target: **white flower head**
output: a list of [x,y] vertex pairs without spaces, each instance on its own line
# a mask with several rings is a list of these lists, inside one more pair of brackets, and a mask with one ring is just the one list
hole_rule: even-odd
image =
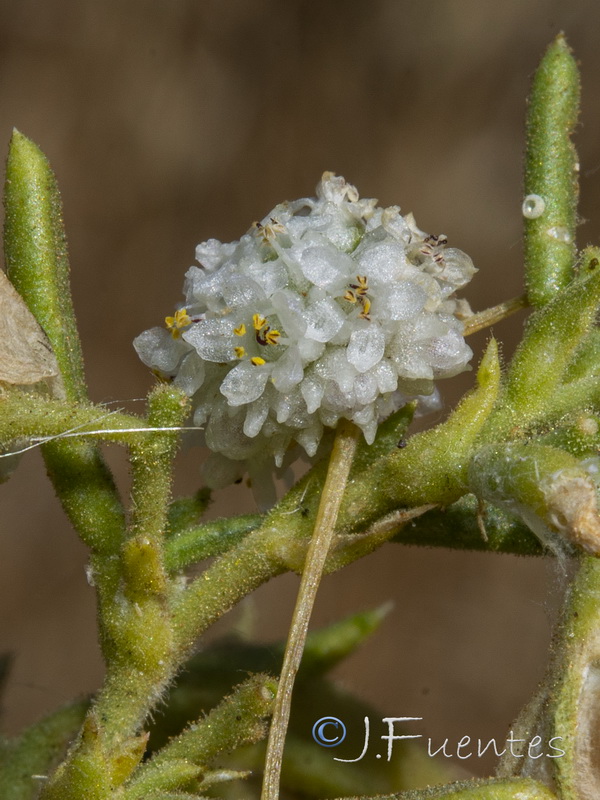
[[316,196],[280,204],[237,241],[225,244],[212,239],[197,246],[195,255],[200,265],[189,268],[184,285],[185,303],[166,321],[166,328],[152,328],[136,338],[134,345],[142,361],[162,377],[170,379],[193,398],[194,424],[205,428],[206,444],[219,457],[212,459],[207,477],[214,486],[231,482],[269,454],[280,467],[291,444],[297,443],[313,458],[326,428],[333,428],[342,416],[360,426],[368,443],[374,440],[378,423],[412,396],[434,394],[434,380],[464,372],[473,353],[464,341],[461,318],[469,314],[468,303],[453,296],[476,272],[471,259],[462,251],[448,247],[446,237],[429,235],[418,229],[411,214],[403,217],[398,207],[379,208],[375,199],[360,199],[357,190],[340,177],[326,171],[317,187]]

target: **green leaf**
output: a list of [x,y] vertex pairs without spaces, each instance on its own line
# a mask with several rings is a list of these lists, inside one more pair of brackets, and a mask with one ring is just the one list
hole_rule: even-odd
[[517,553],[521,555],[540,555],[544,552],[538,540],[517,516],[490,504],[480,508],[478,499],[472,494],[466,494],[454,503],[444,508],[435,508],[403,526],[391,541],[407,545],[505,553]]
[[374,609],[356,613],[326,627],[308,634],[300,667],[297,680],[309,680],[316,675],[321,675],[330,670],[356,650],[377,630],[392,608],[389,602]]
[[43,785],[40,800],[95,800],[104,800],[109,797],[112,787],[112,776],[100,741],[98,721],[92,710],[86,715],[76,750],[70,750],[71,757],[60,765],[47,784]]
[[[594,326],[596,311],[600,302],[600,270],[596,270],[573,281],[549,303],[537,311],[529,318],[523,338],[511,362],[497,408],[491,416],[482,436],[489,441],[505,438],[552,414],[562,383],[568,375],[568,369],[580,352]],[[597,386],[597,381],[593,381],[592,386]]]
[[210,521],[202,525],[177,531],[167,538],[165,542],[165,567],[170,572],[175,572],[207,558],[223,554],[237,544],[251,531],[258,527],[263,519],[262,515],[250,514]]
[[172,536],[192,527],[196,527],[200,518],[204,513],[208,507],[211,501],[211,489],[204,487],[191,496],[176,498],[170,503],[167,515],[168,521],[167,536]]
[[[266,672],[280,674],[285,642],[254,644],[236,638],[217,641],[190,659],[166,698],[164,710],[157,712],[155,725],[151,731],[150,749],[155,750],[169,738],[177,734],[200,710],[205,711],[215,706],[220,698],[231,690],[241,674]],[[324,628],[309,633],[298,676],[298,685],[313,682],[318,675],[322,675],[361,646],[370,635],[375,632],[389,611],[391,607],[387,604],[378,608],[355,614]]]
[[76,401],[85,401],[86,395],[82,355],[71,298],[67,246],[63,225],[61,201],[55,177],[46,157],[33,142],[15,130],[10,141],[4,197],[5,213],[4,246],[8,276],[44,330],[51,344],[62,374],[67,398]]
[[534,438],[537,443],[564,450],[581,459],[589,458],[597,455],[600,448],[600,417],[596,414],[578,412],[561,421],[560,425]]
[[277,684],[274,679],[264,675],[255,675],[237,688],[205,717],[199,720],[170,742],[138,769],[127,786],[124,795],[124,800],[142,800],[152,792],[184,788],[192,777],[188,769],[192,765],[206,768],[220,753],[227,752],[241,745],[257,741],[266,735],[265,718],[271,713],[275,697]]
[[[15,130],[10,141],[4,196],[5,211],[4,248],[7,270],[10,279],[47,335],[58,363],[67,400],[85,403],[87,398],[82,355],[71,298],[69,279],[69,266],[60,197],[55,177],[45,156],[33,142]],[[49,475],[66,512],[82,538],[88,545],[100,549],[116,550],[123,530],[123,512],[114,482],[96,446],[86,442],[71,440],[44,445],[43,449]]]
[[87,703],[83,701],[61,709],[29,728],[16,739],[5,741],[0,757],[0,796],[4,800],[31,800],[36,797],[44,780],[64,754],[70,742],[76,735],[81,725],[87,709]]
[[534,195],[542,199],[543,209],[541,215],[524,219],[526,280],[529,302],[535,306],[545,305],[572,280],[576,249],[575,245],[576,211],[578,195],[578,166],[577,155],[570,138],[578,120],[580,87],[578,69],[564,36],[560,33],[547,50],[534,77],[529,103],[527,122],[527,146],[525,162],[525,196]]

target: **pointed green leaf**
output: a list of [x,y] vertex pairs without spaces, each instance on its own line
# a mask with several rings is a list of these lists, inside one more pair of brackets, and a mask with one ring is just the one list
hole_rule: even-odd
[[578,69],[564,36],[560,33],[547,50],[534,77],[529,103],[527,122],[527,146],[525,164],[524,211],[526,280],[530,304],[537,306],[546,304],[572,280],[576,251],[575,245],[576,213],[578,194],[578,160],[571,138],[578,119],[580,90]]

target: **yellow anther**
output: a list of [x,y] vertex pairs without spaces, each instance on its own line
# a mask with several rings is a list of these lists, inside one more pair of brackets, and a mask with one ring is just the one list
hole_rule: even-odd
[[254,314],[252,319],[253,323],[253,326],[256,331],[260,331],[266,324],[266,319],[262,315],[258,314]]
[[167,327],[171,332],[173,338],[179,338],[181,334],[180,329],[191,324],[192,321],[188,315],[187,310],[184,308],[175,312],[173,317],[169,316],[165,318],[165,323]]
[[346,300],[351,303],[355,303],[357,302],[357,298],[356,294],[353,290],[349,289],[345,293],[343,297]]
[[174,317],[165,317],[165,323],[167,327],[170,331],[171,335],[174,339],[178,339],[181,335],[181,331],[176,327]]
[[259,357],[255,357],[251,358],[251,363],[256,366],[264,365],[266,362],[263,358]]
[[245,348],[243,347],[235,347],[234,350],[236,357],[240,359],[244,357],[246,353]]
[[370,321],[369,311],[370,313],[371,303],[368,298],[363,298],[363,309],[359,315],[359,317]]
[[246,333],[246,328],[245,326],[242,322],[238,327],[234,328],[234,331],[233,331],[236,336],[244,336]]
[[267,330],[265,337],[267,344],[272,345],[276,345],[281,335],[278,330]]
[[356,278],[357,282],[357,286],[353,286],[357,291],[358,295],[363,295],[367,293],[368,289],[368,281],[366,276],[362,276],[358,275]]
[[273,217],[271,217],[270,222],[264,225],[258,222],[254,223],[255,230],[260,237],[263,244],[267,244],[278,235],[285,233],[285,226]]

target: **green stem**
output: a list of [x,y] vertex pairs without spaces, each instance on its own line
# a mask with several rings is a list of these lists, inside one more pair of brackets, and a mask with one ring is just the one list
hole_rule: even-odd
[[103,407],[88,405],[83,406],[73,403],[49,399],[41,395],[25,393],[15,390],[6,390],[0,396],[0,444],[7,444],[15,439],[34,439],[41,443],[46,438],[56,438],[66,442],[80,441],[92,436],[102,441],[134,446],[139,443],[141,435],[151,434],[153,426],[146,420],[140,417],[120,412],[112,412]]
[[263,800],[277,800],[279,796],[279,787],[284,745],[289,719],[293,687],[301,660],[316,595],[332,540],[337,518],[360,432],[352,423],[342,420],[337,431],[317,514],[313,536],[308,550],[285,652],[283,665],[268,740],[262,796]]
[[[101,440],[129,446],[152,435],[151,426],[142,418],[119,412],[107,413],[104,408],[72,406],[35,395],[12,391],[0,397],[0,442],[9,442],[19,437],[56,436],[75,427],[79,436],[85,437],[88,430],[96,430]],[[394,541],[414,545],[495,551],[528,555],[541,552],[534,538],[518,520],[490,507],[486,512],[489,541],[483,540],[476,521],[476,503],[472,494],[441,510],[432,511],[407,526],[400,520]],[[177,572],[203,559],[220,555],[237,545],[252,531],[262,526],[290,531],[290,522],[302,523],[302,531],[291,531],[289,539],[301,540],[310,523],[310,517],[306,514],[312,504],[313,488],[320,480],[309,475],[290,493],[268,517],[249,515],[212,521],[178,531],[165,540],[165,565],[170,572]],[[376,442],[369,447],[360,442],[353,465],[351,480],[362,499],[363,507],[371,504],[373,495],[369,488],[372,480],[368,467],[387,454],[403,453],[396,446],[410,420],[412,408],[406,407],[381,425]],[[386,501],[399,506],[407,502],[399,493],[400,486],[389,483]],[[383,510],[377,507],[374,512],[382,519]],[[438,459],[438,467],[442,473],[445,465]]]
[[590,375],[579,380],[560,386],[553,395],[549,398],[545,412],[545,422],[550,423],[557,421],[575,410],[589,408],[600,410],[600,382],[597,375]]
[[286,571],[275,545],[283,538],[281,531],[267,526],[248,534],[239,544],[222,556],[189,585],[183,592],[172,597],[173,623],[178,647],[184,657],[190,653],[198,636],[244,597],[272,578]]
[[168,601],[170,586],[163,563],[163,538],[166,525],[171,483],[171,465],[178,442],[177,432],[160,428],[178,428],[187,412],[187,398],[172,386],[159,386],[149,397],[148,425],[159,430],[147,433],[132,446],[132,512],[126,540],[117,559],[97,556],[92,560],[98,574],[110,574],[110,587],[103,586],[99,594],[101,601],[99,610],[107,672],[104,684],[86,718],[82,735],[41,794],[45,800],[89,796],[89,778],[100,773],[104,776],[102,785],[94,778],[98,800],[109,796],[110,788],[123,782],[142,757],[145,741],[136,735],[150,709],[156,704],[177,666],[172,620]]
[[[104,623],[113,639],[113,650],[109,654],[106,682],[94,706],[94,714],[103,721],[101,734],[105,748],[113,750],[135,733],[176,668],[174,641],[171,616],[168,604],[169,583],[164,563],[163,543],[171,488],[171,467],[178,441],[178,433],[158,431],[150,434],[131,448],[132,486],[132,509],[128,535],[121,554],[123,584],[106,607]],[[148,422],[151,427],[178,428],[187,412],[187,397],[172,387],[162,385],[150,393]]]
[[596,558],[583,556],[580,560],[580,568],[568,594],[562,628],[557,645],[551,696],[551,717],[552,735],[562,737],[560,744],[565,751],[565,756],[555,759],[556,778],[563,800],[596,800],[600,795],[600,772],[598,760],[600,745],[600,561]]
[[[71,298],[69,279],[69,267],[60,196],[54,175],[46,158],[35,144],[15,130],[10,142],[4,198],[6,212],[4,236],[4,246],[8,275],[47,335],[59,366],[66,399],[75,403],[87,403],[82,354]],[[74,440],[68,442],[50,443],[42,447],[48,472],[66,512],[81,537],[90,547],[114,553],[120,542],[124,526],[123,510],[111,475],[95,445]]]

